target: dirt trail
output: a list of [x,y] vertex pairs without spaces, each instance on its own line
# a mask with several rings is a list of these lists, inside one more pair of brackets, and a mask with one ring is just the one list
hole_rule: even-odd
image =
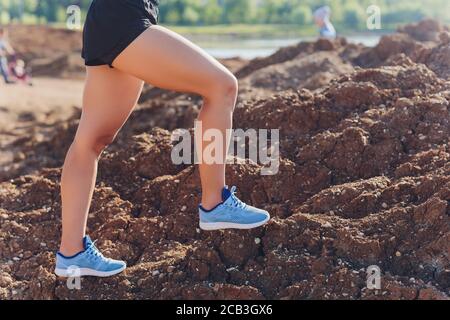
[[[60,231],[59,177],[62,162],[77,125],[78,109],[68,121],[57,120],[15,139],[8,148],[21,156],[14,160],[14,166],[0,173],[0,197],[0,299],[172,299],[176,298],[219,299],[448,299],[450,294],[450,78],[449,37],[445,27],[429,21],[402,29],[399,33],[384,37],[375,49],[351,45],[340,39],[334,42],[323,40],[282,49],[270,57],[251,61],[236,70],[241,86],[235,119],[237,128],[280,128],[281,160],[279,173],[274,176],[261,176],[259,164],[247,163],[228,166],[229,185],[239,185],[243,200],[269,210],[274,218],[266,227],[250,231],[203,232],[199,230],[196,207],[200,191],[198,171],[195,166],[177,166],[170,164],[171,130],[191,127],[200,107],[200,98],[154,90],[146,96],[115,142],[106,152],[100,163],[99,176],[88,228],[89,232],[104,253],[127,261],[129,267],[125,273],[109,279],[82,279],[82,290],[68,290],[65,282],[52,273]],[[366,268],[377,264],[382,270],[382,291],[366,289]]]
[[[32,139],[38,141],[44,141],[49,135],[53,135],[54,128],[58,123],[65,122],[70,114],[78,112],[82,94],[83,82],[79,80],[47,78],[34,78],[34,86],[20,85],[6,85],[0,82],[0,177],[5,179],[5,175],[12,176],[17,175],[26,166],[20,163],[25,157],[20,146],[16,146],[17,141],[26,141]],[[35,163],[33,168],[38,168],[41,164]]]

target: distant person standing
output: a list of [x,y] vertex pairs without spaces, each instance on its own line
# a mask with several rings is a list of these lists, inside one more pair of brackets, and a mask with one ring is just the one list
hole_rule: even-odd
[[12,55],[14,54],[14,50],[13,49],[10,45],[8,41],[7,32],[4,28],[0,27],[0,72],[2,76],[4,79],[5,83],[14,83],[12,82],[14,81],[10,80],[7,56],[8,54]]
[[328,6],[324,6],[319,8],[314,12],[314,20],[316,24],[319,28],[320,36],[325,38],[334,39],[336,38],[336,31],[333,25],[330,20],[331,14],[331,8]]

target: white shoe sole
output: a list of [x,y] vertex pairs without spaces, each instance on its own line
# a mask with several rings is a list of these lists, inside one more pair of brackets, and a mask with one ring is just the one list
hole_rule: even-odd
[[86,276],[105,277],[109,277],[117,274],[120,273],[126,269],[126,266],[123,267],[119,269],[106,272],[94,270],[95,269],[85,268],[80,268],[76,270],[76,272],[72,269],[62,269],[56,268],[54,273],[58,276],[63,277],[79,277]]
[[260,222],[255,223],[251,224],[242,224],[226,222],[222,222],[208,223],[200,222],[200,227],[202,230],[209,231],[228,229],[239,229],[243,230],[256,228],[261,226],[267,223],[270,219],[270,217],[268,217],[268,218]]

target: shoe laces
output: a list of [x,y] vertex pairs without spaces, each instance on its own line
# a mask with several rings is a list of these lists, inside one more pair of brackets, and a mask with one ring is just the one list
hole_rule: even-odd
[[236,193],[236,186],[233,186],[230,190],[232,201],[232,206],[237,208],[241,208],[244,209],[247,205],[242,201],[235,195]]
[[98,241],[96,240],[94,241],[93,241],[91,245],[87,248],[87,252],[90,256],[103,259],[104,257],[100,251],[99,251],[95,245],[95,243]]

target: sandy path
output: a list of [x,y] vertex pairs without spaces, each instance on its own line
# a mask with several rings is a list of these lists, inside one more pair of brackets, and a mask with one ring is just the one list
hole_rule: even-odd
[[79,107],[81,103],[83,84],[82,80],[59,79],[47,78],[36,78],[34,81],[34,86],[29,86],[20,84],[14,85],[6,85],[0,82],[0,166],[6,166],[14,162],[15,148],[10,147],[11,143],[25,136],[35,135],[39,133],[45,135],[47,130],[55,123],[59,121],[64,120],[71,116],[75,107]]
[[32,113],[37,117],[51,113],[53,118],[60,117],[65,118],[72,109],[72,107],[80,106],[83,86],[83,81],[79,80],[44,78],[36,78],[34,81],[34,86],[18,85],[6,85],[0,82],[0,127],[3,129],[11,129],[11,126],[16,124],[21,115]]

